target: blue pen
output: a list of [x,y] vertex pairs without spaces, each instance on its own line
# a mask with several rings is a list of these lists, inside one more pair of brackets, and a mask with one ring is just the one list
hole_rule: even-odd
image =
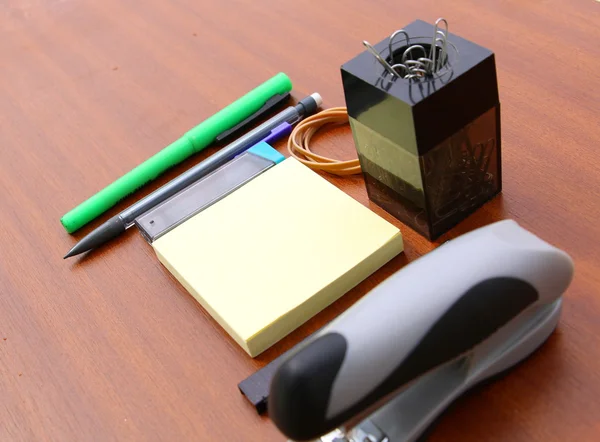
[[[292,126],[288,123],[282,123],[282,124],[273,129],[266,137],[251,147],[259,145],[263,143],[271,144],[286,136],[290,134],[292,130]],[[238,153],[235,157],[241,155],[249,149],[247,149],[242,152]]]
[[265,142],[271,144],[285,136],[289,135],[292,131],[292,127],[289,123],[285,122],[273,129],[269,135],[264,138],[261,142]]

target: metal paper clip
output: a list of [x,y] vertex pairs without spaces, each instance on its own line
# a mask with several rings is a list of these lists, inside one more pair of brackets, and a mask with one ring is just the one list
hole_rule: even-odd
[[[447,20],[443,18],[439,18],[435,23],[434,33],[428,49],[425,48],[424,44],[411,44],[411,38],[407,31],[403,29],[397,30],[392,33],[389,39],[388,46],[388,59],[384,58],[375,48],[366,41],[362,43],[367,49],[385,69],[389,73],[394,77],[398,77],[410,80],[430,77],[437,73],[444,67],[447,62],[448,55],[447,51],[448,41],[448,24]],[[406,43],[405,49],[398,61],[395,56],[393,47],[396,42],[398,36],[403,36]],[[440,24],[444,25],[442,30]]]

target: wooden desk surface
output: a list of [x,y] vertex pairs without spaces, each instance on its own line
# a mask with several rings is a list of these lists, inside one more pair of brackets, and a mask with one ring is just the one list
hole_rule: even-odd
[[[237,390],[237,383],[350,306],[378,282],[435,246],[401,224],[407,252],[254,361],[248,358],[161,266],[144,240],[133,230],[87,258],[63,261],[62,254],[97,222],[71,237],[59,224],[61,215],[201,121],[277,72],[284,71],[293,79],[296,99],[318,90],[328,107],[344,105],[339,66],[362,50],[362,39],[375,42],[417,18],[433,22],[441,15],[449,20],[451,30],[496,52],[502,107],[504,192],[441,240],[500,219],[511,218],[574,256],[577,276],[568,291],[559,330],[537,354],[505,378],[460,400],[442,420],[431,436],[432,441],[596,441],[600,439],[600,154],[600,3],[594,0],[527,2],[520,0],[467,0],[439,2],[270,0],[206,1],[178,0],[4,0],[0,6],[0,429],[1,441],[106,441],[113,440],[284,441],[268,419],[258,417]],[[323,153],[353,157],[353,144],[348,130],[320,138]],[[214,150],[184,163],[111,211],[111,215],[183,171]],[[361,178],[333,181],[357,199],[388,219],[392,219],[368,201]]]

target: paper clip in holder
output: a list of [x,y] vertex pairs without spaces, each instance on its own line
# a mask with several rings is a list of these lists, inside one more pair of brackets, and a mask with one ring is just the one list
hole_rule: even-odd
[[137,218],[135,224],[147,242],[151,243],[198,213],[227,196],[234,191],[283,160],[284,156],[265,142],[260,142],[208,175]]

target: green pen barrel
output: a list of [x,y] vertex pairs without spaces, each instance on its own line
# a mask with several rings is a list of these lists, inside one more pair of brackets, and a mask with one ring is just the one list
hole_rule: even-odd
[[205,120],[185,134],[180,138],[91,197],[64,215],[61,219],[61,223],[69,233],[73,233],[105,212],[115,205],[121,200],[160,175],[170,168],[181,162],[193,154],[200,151],[213,143],[217,136],[223,132],[230,129],[256,112],[264,105],[266,101],[275,95],[290,92],[292,88],[292,83],[288,76],[283,73],[279,73],[245,95]]

